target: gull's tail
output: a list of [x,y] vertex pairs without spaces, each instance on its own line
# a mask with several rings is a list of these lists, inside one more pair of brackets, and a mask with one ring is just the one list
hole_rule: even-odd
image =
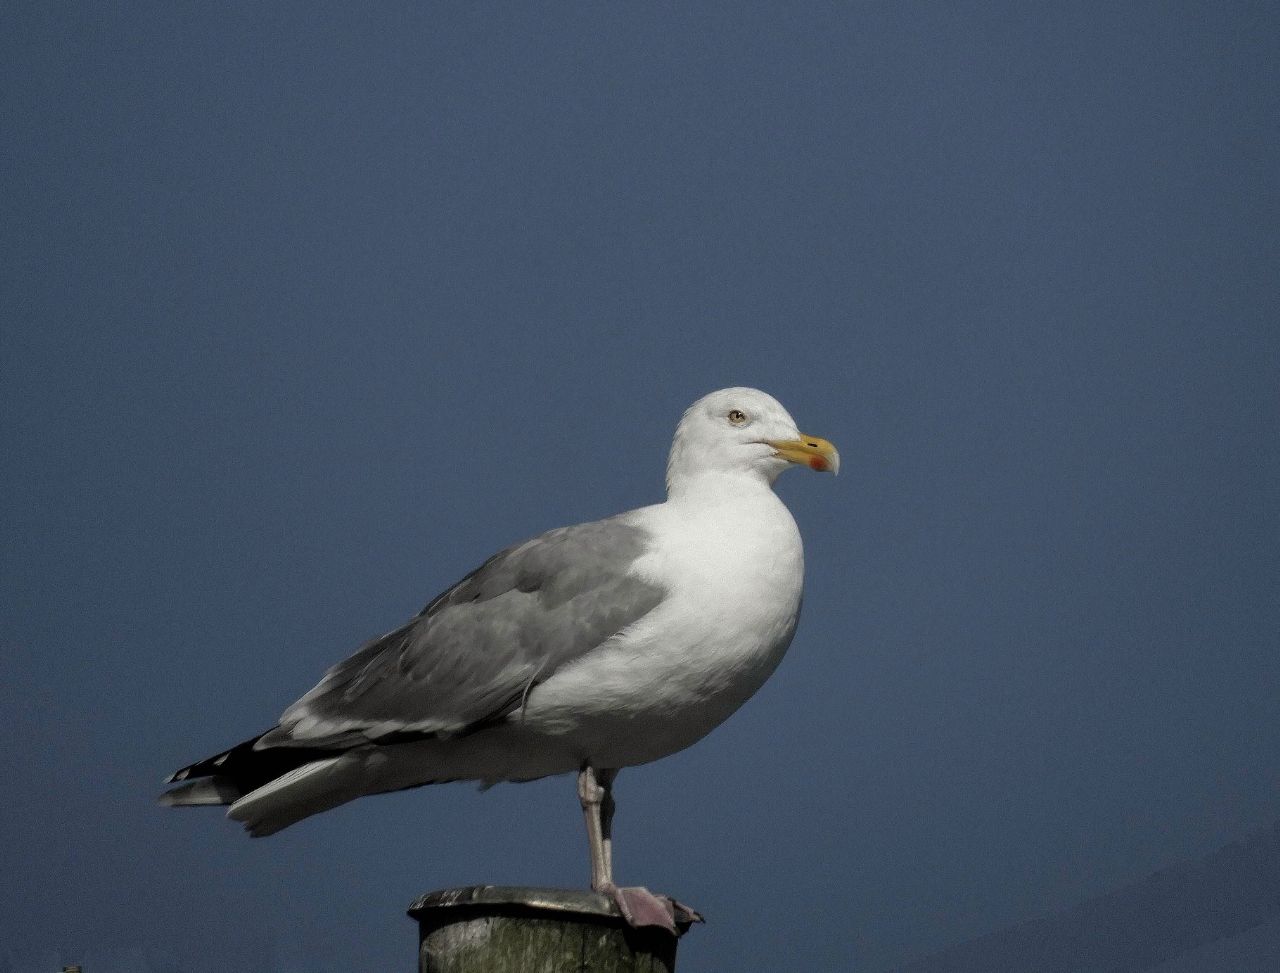
[[367,740],[354,746],[349,738],[327,748],[270,744],[267,733],[173,773],[167,782],[177,785],[159,797],[160,803],[170,806],[229,805],[227,817],[240,822],[255,837],[270,835],[302,819],[369,794],[382,793],[459,780],[475,780],[487,785],[502,781],[522,781],[576,770],[581,758],[569,748],[533,749],[497,728],[449,739],[395,740],[385,743]]
[[228,816],[243,823],[254,837],[269,835],[301,819],[359,797],[364,779],[360,761],[346,761],[344,753],[303,747],[270,747],[254,749],[263,733],[225,751],[182,768],[167,778],[166,783],[179,785],[159,795],[159,803],[166,806],[195,806],[230,805]]

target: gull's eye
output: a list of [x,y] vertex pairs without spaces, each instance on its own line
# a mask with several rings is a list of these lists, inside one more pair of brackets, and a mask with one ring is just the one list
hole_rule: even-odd
[[747,416],[740,410],[734,409],[728,412],[727,418],[733,425],[743,425],[747,420]]

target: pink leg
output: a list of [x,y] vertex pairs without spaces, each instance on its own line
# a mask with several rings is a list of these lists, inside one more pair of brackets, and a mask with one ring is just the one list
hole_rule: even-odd
[[578,776],[578,791],[587,827],[591,858],[592,889],[610,897],[627,923],[633,927],[659,926],[678,936],[677,917],[686,922],[703,921],[699,914],[665,896],[656,895],[642,887],[619,888],[614,882],[612,875],[612,822],[615,806],[611,790],[617,770],[598,771],[586,764]]
[[578,776],[578,793],[583,812],[588,835],[591,869],[591,888],[596,891],[602,891],[605,886],[612,884],[611,867],[611,843],[605,836],[602,809],[608,790],[598,781],[596,772],[588,765],[584,765]]

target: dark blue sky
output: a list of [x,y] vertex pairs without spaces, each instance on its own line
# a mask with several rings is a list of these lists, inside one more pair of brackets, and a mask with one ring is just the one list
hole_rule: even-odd
[[[729,383],[764,387],[844,455],[839,480],[792,472],[779,484],[807,539],[806,615],[782,670],[736,718],[695,748],[619,779],[618,878],[678,894],[711,918],[682,945],[682,970],[887,969],[959,942],[1107,893],[1280,820],[1280,40],[1274,4],[1107,4],[8,4],[0,32],[3,540],[0,544],[0,779],[0,971],[34,973],[81,961],[88,973],[341,971],[412,966],[416,933],[402,911],[419,892],[464,883],[584,885],[586,845],[570,779],[476,791],[459,785],[365,800],[253,843],[217,813],[162,811],[151,803],[166,772],[266,727],[333,662],[400,621],[498,547],[530,534],[656,500],[674,421],[693,398]],[[1280,942],[1276,918],[1268,926],[1157,968],[1163,973],[1270,971]]]

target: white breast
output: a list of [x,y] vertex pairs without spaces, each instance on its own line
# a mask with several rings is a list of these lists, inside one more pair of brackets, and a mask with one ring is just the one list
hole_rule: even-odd
[[727,502],[715,497],[687,497],[636,512],[637,521],[655,538],[652,548],[632,569],[670,592],[658,608],[610,643],[550,678],[532,694],[522,721],[528,729],[564,737],[582,757],[604,767],[626,766],[660,758],[694,743],[739,708],[775,669],[790,643],[798,617],[803,579],[803,552],[792,515],[766,486]]

